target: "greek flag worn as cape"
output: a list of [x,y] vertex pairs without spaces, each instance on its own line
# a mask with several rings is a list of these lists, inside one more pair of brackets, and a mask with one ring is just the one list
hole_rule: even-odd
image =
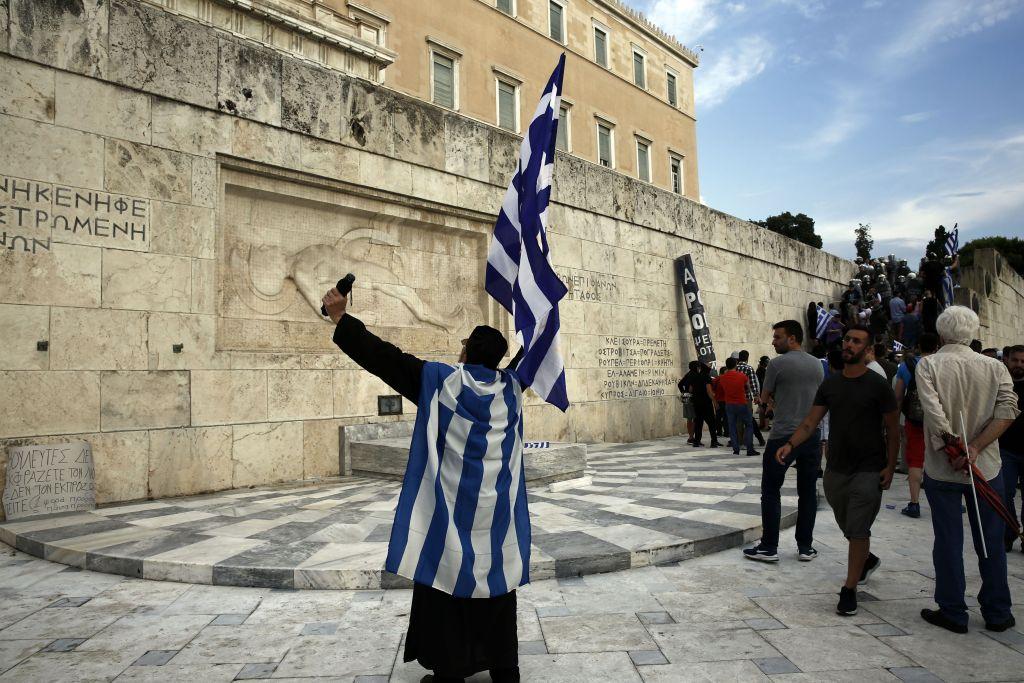
[[531,537],[523,463],[522,383],[514,371],[496,371],[477,365],[426,362],[424,368],[410,455],[396,512],[385,566],[386,570],[458,597],[484,598],[501,596],[528,582]]

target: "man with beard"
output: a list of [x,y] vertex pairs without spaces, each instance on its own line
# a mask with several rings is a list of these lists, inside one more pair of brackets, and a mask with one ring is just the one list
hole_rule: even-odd
[[743,551],[745,557],[755,561],[778,562],[778,548],[781,511],[781,489],[790,466],[795,465],[797,472],[798,509],[795,533],[800,561],[812,561],[818,554],[813,545],[813,534],[817,505],[816,483],[821,460],[821,452],[817,431],[809,435],[788,463],[777,462],[775,451],[788,440],[811,405],[824,373],[820,361],[802,350],[803,329],[797,320],[784,320],[773,325],[772,345],[779,355],[768,364],[760,398],[762,405],[774,401],[774,421],[763,453],[761,491],[762,537],[757,545]]
[[847,575],[836,610],[840,616],[854,616],[857,612],[856,587],[864,584],[880,564],[879,558],[870,552],[871,527],[881,505],[882,491],[891,485],[899,447],[899,414],[893,392],[885,378],[867,369],[863,361],[871,344],[871,332],[863,327],[850,327],[843,340],[843,370],[826,378],[817,391],[813,407],[789,439],[775,454],[778,463],[783,466],[793,451],[815,435],[824,414],[829,413],[829,455],[823,480],[824,491],[840,528],[849,542]]
[[[1018,484],[1024,484],[1024,412],[1022,412],[1010,427],[1000,436],[999,443],[1002,466],[1001,470],[1004,487],[1004,501],[1008,510],[1016,516],[1015,497]],[[1018,398],[1018,408],[1024,410],[1024,345],[1015,345],[1004,350],[1004,360],[1013,381],[1014,390]],[[1006,551],[1012,550],[1014,539],[1007,528],[1006,543]],[[1024,519],[1024,500],[1022,506],[1020,519]],[[1024,544],[1020,550],[1024,553]]]

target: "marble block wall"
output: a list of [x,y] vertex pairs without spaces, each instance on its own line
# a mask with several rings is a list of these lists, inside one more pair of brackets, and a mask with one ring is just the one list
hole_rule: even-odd
[[1024,280],[994,248],[975,250],[972,265],[962,268],[961,289],[957,291],[956,303],[971,306],[979,315],[981,322],[981,340],[985,348],[995,347],[1000,349],[1004,346],[1024,343]]
[[[359,276],[353,310],[378,332],[424,358],[452,360],[471,325],[484,320],[508,330],[510,321],[482,292],[488,234],[515,166],[519,137],[232,33],[136,0],[84,0],[78,3],[0,0],[0,349],[0,445],[85,439],[93,443],[100,503],[338,475],[339,426],[412,419],[414,405],[395,418],[377,416],[377,396],[395,393],[339,353],[309,299],[351,267]],[[849,262],[586,161],[560,155],[556,163],[549,236],[555,267],[571,291],[561,308],[563,350],[572,407],[566,415],[529,397],[526,437],[531,440],[620,442],[676,434],[684,428],[674,386],[694,351],[674,275],[673,259],[692,253],[719,358],[741,348],[770,355],[771,322],[803,316],[807,301],[835,299],[854,268]]]

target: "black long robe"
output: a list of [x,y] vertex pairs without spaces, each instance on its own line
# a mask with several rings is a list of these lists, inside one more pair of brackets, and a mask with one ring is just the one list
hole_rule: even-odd
[[[413,590],[409,627],[406,637],[404,662],[415,660],[438,676],[457,680],[490,669],[493,681],[519,681],[515,591],[494,598],[457,598],[429,586],[416,583]],[[408,400],[418,404],[424,360],[405,352],[368,331],[363,323],[347,313],[339,321],[333,337],[335,343],[360,366],[378,377]]]

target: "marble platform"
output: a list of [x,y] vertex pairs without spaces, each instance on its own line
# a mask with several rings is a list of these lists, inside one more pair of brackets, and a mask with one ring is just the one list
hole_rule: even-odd
[[[203,496],[147,501],[52,517],[0,523],[0,540],[28,554],[77,567],[140,578],[205,584],[310,589],[376,589],[408,585],[405,580],[381,571],[400,482],[353,476],[314,485],[285,486],[229,491]],[[726,449],[692,449],[679,437],[627,444],[592,446],[586,471],[591,483],[555,491],[546,486],[533,486],[528,493],[533,532],[530,574],[534,580],[585,575],[680,561],[755,540],[760,536],[759,488],[761,457],[735,456]],[[795,476],[790,476],[783,491],[783,525],[795,523]]]

